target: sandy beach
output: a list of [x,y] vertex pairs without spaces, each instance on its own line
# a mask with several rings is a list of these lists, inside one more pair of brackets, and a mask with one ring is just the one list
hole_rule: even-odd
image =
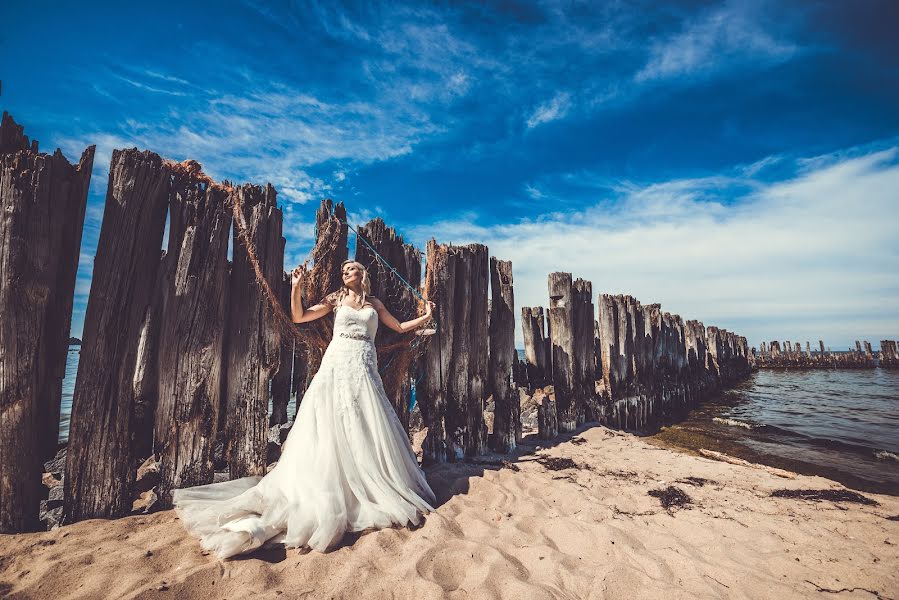
[[[91,520],[41,533],[0,536],[0,596],[15,598],[311,598],[822,598],[899,598],[899,498],[865,493],[879,505],[771,497],[779,489],[846,489],[821,477],[784,477],[766,470],[727,463],[662,448],[636,436],[590,426],[547,446],[529,435],[515,457],[486,456],[477,464],[439,465],[426,470],[440,506],[418,530],[393,529],[349,535],[342,546],[325,554],[270,548],[238,560],[218,561],[185,533],[172,510],[113,521]],[[650,492],[673,485],[687,493],[692,503],[666,510]]]

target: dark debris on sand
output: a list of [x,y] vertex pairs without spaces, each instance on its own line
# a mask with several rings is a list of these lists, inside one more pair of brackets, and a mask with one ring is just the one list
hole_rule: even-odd
[[545,457],[541,457],[536,460],[548,470],[558,471],[568,469],[579,469],[588,468],[580,465],[573,460],[569,458]]
[[714,484],[715,482],[711,480],[700,477],[695,477],[692,476],[677,480],[677,482],[692,485],[698,487],[702,487],[706,484]]
[[673,508],[683,508],[693,503],[691,499],[683,490],[674,486],[670,486],[660,490],[651,490],[647,493],[651,496],[659,498],[662,506],[669,511]]
[[872,506],[879,506],[879,503],[860,494],[848,490],[812,489],[800,489],[796,490],[786,489],[774,490],[770,495],[772,497],[787,498],[816,501],[825,500],[836,502],[849,502]]

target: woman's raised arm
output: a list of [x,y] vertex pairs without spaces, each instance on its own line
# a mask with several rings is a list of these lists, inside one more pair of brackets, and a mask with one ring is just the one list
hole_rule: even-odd
[[427,301],[425,314],[414,319],[400,323],[396,317],[390,313],[384,304],[378,298],[371,298],[372,304],[378,314],[380,320],[384,325],[393,330],[401,333],[405,333],[414,330],[423,325],[431,318],[432,311],[435,306],[433,302]]
[[316,320],[330,313],[334,307],[333,301],[334,301],[333,295],[330,295],[315,305],[306,309],[303,308],[302,304],[303,284],[302,286],[303,272],[302,267],[296,267],[292,273],[291,306],[291,311],[292,321],[297,324]]

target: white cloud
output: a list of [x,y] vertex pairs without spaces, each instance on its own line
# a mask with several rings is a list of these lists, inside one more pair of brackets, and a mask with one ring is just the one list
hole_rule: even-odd
[[[552,271],[568,271],[593,282],[594,293],[630,293],[643,302],[662,302],[663,309],[747,335],[752,344],[771,339],[823,340],[834,347],[850,344],[854,339],[869,339],[876,346],[883,335],[892,340],[899,335],[899,319],[894,308],[899,300],[899,241],[894,230],[899,218],[899,148],[895,147],[800,173],[791,179],[769,184],[727,177],[674,181],[649,185],[621,184],[617,203],[601,202],[577,214],[545,214],[538,219],[490,226],[477,225],[476,215],[466,214],[454,220],[415,227],[410,238],[421,245],[432,236],[443,243],[486,243],[492,255],[513,261],[516,305],[546,305],[546,277]],[[728,192],[736,184],[747,192],[735,199]]]
[[320,197],[331,188],[326,182],[309,174],[308,169],[329,161],[347,161],[367,164],[407,154],[422,138],[440,131],[424,114],[408,114],[403,107],[388,103],[326,102],[284,84],[248,85],[254,91],[242,96],[227,94],[201,98],[193,108],[179,112],[173,109],[170,118],[145,123],[130,119],[120,124],[116,131],[87,132],[76,137],[61,140],[60,145],[70,155],[76,155],[89,143],[97,144],[93,188],[96,193],[104,193],[112,149],[136,146],[141,149],[149,149],[173,160],[195,159],[201,163],[208,174],[218,180],[227,179],[239,182],[273,183],[282,200],[301,203]]
[[571,97],[569,93],[565,92],[559,92],[550,100],[537,106],[536,108],[528,118],[526,122],[528,129],[530,129],[549,122],[564,118],[568,113],[571,108]]
[[681,31],[663,39],[656,40],[650,48],[648,61],[634,77],[639,82],[713,71],[733,61],[778,61],[787,59],[797,51],[797,47],[789,42],[781,41],[772,36],[765,24],[761,23],[756,15],[748,11],[749,6],[732,2],[709,11],[695,19],[687,21]]

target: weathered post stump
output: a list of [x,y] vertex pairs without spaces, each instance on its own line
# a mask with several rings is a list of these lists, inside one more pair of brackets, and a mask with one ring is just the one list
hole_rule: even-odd
[[227,350],[226,385],[227,417],[226,429],[229,469],[232,478],[266,474],[268,426],[267,420],[270,379],[280,366],[280,335],[276,327],[272,306],[258,283],[245,244],[238,237],[238,230],[245,226],[249,246],[253,249],[266,281],[273,290],[278,290],[282,282],[284,247],[281,210],[277,208],[275,189],[269,184],[265,189],[252,185],[243,185],[235,191],[233,200],[240,202],[243,225],[236,223],[229,294],[230,299],[227,323]]
[[515,326],[512,263],[491,257],[490,262],[491,291],[489,359],[488,378],[494,401],[494,416],[492,440],[492,450],[505,453],[513,451],[521,439],[520,403],[517,389],[512,383],[512,369],[517,360],[517,356],[514,344],[514,332]]
[[[160,465],[160,481],[157,491],[161,507],[171,506],[171,490],[213,482],[212,455],[221,400],[226,304],[229,285],[227,255],[232,209],[229,193],[222,187],[210,185],[193,175],[175,174],[170,206],[170,223],[166,261],[170,271],[163,284],[158,352],[157,375],[158,402],[155,413],[155,449]],[[235,242],[235,255],[240,250]]]
[[37,141],[30,143],[19,125],[5,111],[0,122],[0,533],[11,533],[37,529],[41,484],[42,462],[55,454],[57,443],[62,383],[64,377],[76,273],[94,150],[93,146],[85,149],[77,166],[71,165],[58,149],[53,155],[39,154]]
[[66,523],[85,519],[123,516],[131,511],[131,494],[138,460],[133,447],[135,405],[134,380],[141,331],[156,280],[172,174],[161,158],[151,151],[114,150],[111,162],[109,183],[85,319],[81,351],[73,400],[64,484],[65,492],[63,518]]

